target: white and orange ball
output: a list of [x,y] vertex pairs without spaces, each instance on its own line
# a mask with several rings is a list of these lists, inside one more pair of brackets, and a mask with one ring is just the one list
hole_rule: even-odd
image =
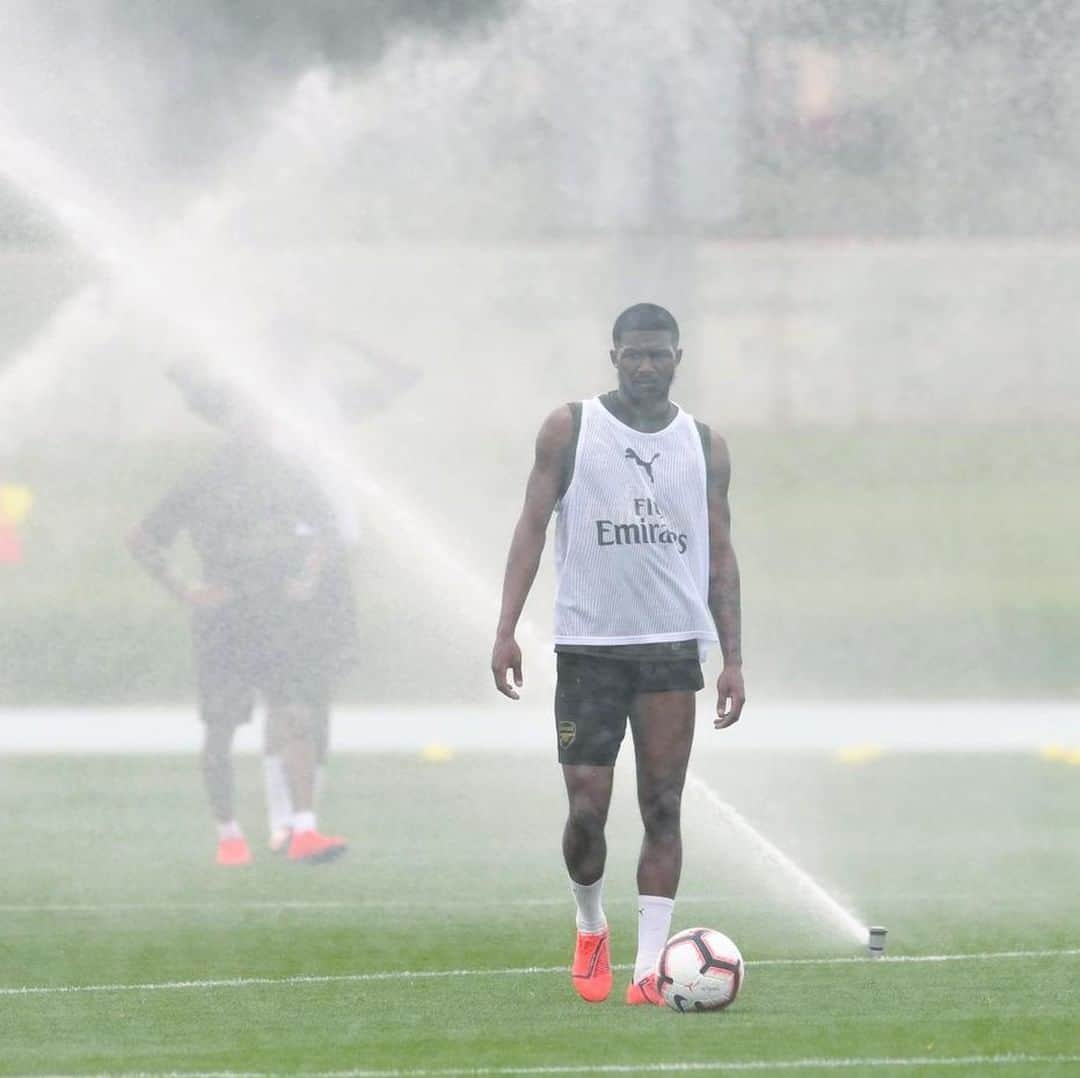
[[682,1013],[696,1011],[704,1012],[723,1009],[735,1000],[745,979],[745,966],[739,949],[729,937],[716,930],[698,927],[680,931],[671,937],[662,950],[657,963],[657,982],[660,993],[669,1007]]

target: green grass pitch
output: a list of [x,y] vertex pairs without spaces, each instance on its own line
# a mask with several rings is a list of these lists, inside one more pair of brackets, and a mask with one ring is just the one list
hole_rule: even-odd
[[[333,761],[321,819],[353,841],[345,860],[316,868],[289,865],[265,852],[258,761],[240,760],[241,814],[258,855],[248,870],[218,870],[194,761],[188,758],[10,757],[0,761],[6,824],[0,920],[0,1074],[55,1074],[364,1072],[422,1074],[726,1072],[1037,1076],[1080,1074],[1080,767],[1032,754],[893,754],[851,765],[825,753],[722,752],[704,743],[694,761],[695,772],[861,918],[890,928],[889,958],[875,962],[831,924],[822,910],[696,796],[685,805],[686,862],[673,928],[703,924],[723,929],[740,944],[749,967],[744,993],[726,1013],[684,1016],[620,1002],[628,971],[620,968],[611,1000],[591,1007],[575,998],[565,971],[572,943],[572,910],[558,852],[563,796],[556,765],[539,754],[474,753],[436,764],[406,755],[340,756]],[[632,962],[635,939],[634,866],[639,835],[629,760],[620,763],[610,828],[606,900],[617,964]]]

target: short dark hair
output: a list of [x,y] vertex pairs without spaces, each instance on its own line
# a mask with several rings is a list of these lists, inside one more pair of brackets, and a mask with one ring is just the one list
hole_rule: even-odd
[[670,331],[677,346],[679,339],[679,325],[667,309],[652,303],[638,303],[624,310],[615,321],[612,332],[613,345],[618,346],[624,333],[632,331]]

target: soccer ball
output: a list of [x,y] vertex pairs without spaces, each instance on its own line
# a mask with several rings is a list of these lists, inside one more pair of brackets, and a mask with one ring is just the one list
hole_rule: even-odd
[[741,954],[733,941],[721,932],[701,927],[681,931],[670,938],[662,950],[657,963],[657,986],[668,1007],[680,1012],[720,1010],[735,1000],[745,978],[745,968]]

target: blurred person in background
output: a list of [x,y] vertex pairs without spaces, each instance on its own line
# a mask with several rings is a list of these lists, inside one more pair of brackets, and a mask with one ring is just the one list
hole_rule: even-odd
[[[193,411],[229,435],[210,463],[181,479],[131,532],[128,546],[144,569],[190,610],[200,716],[206,729],[201,764],[218,835],[217,863],[227,866],[251,863],[251,850],[236,817],[232,749],[236,728],[250,720],[259,696],[266,706],[267,792],[273,831],[271,845],[295,862],[332,861],[346,850],[345,840],[319,832],[314,807],[317,770],[326,758],[332,694],[355,649],[355,609],[346,553],[335,512],[315,479],[265,438],[253,413],[227,385],[185,366],[169,372]],[[170,551],[180,535],[186,532],[201,562],[201,579],[189,580],[177,568]]]

